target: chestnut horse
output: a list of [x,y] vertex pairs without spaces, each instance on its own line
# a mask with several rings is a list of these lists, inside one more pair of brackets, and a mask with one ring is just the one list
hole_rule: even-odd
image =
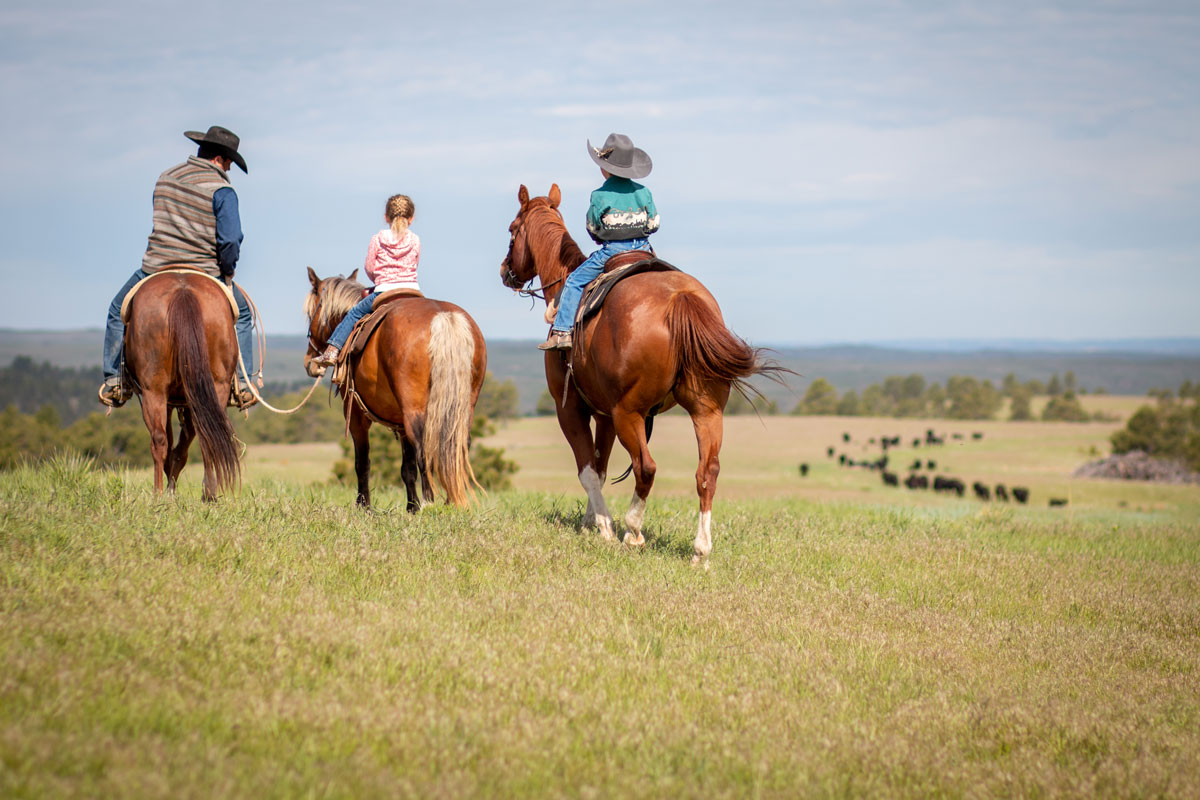
[[[723,431],[723,410],[732,387],[753,392],[744,379],[758,373],[776,377],[783,369],[764,360],[761,352],[727,330],[715,299],[699,281],[683,272],[638,273],[619,281],[610,291],[600,312],[576,330],[573,351],[548,351],[544,357],[548,388],[556,403],[559,424],[574,453],[580,481],[589,499],[584,524],[595,524],[605,539],[615,539],[613,524],[601,492],[615,436],[629,453],[635,482],[634,495],[625,517],[627,545],[644,545],[643,516],[657,468],[648,448],[649,417],[678,403],[692,418],[699,451],[696,487],[699,498],[699,522],[693,545],[693,564],[705,561],[711,550],[711,512],[718,474]],[[565,276],[584,260],[584,255],[570,237],[558,208],[562,196],[556,183],[545,197],[530,198],[525,185],[518,190],[520,209],[510,228],[510,247],[501,267],[501,280],[508,287],[518,291],[536,276],[545,290],[547,304],[561,292]]]
[[[213,502],[220,490],[233,487],[240,478],[240,462],[233,428],[225,410],[239,356],[230,300],[217,283],[204,274],[175,271],[151,275],[131,299],[124,341],[125,367],[141,405],[144,422],[151,435],[155,491],[162,492],[164,472],[169,490],[174,493],[177,479],[186,462],[190,443],[199,434],[205,472],[202,499]],[[170,416],[173,409],[179,420],[179,440],[174,445]]]
[[[420,478],[425,502],[436,499],[430,482],[435,479],[446,494],[447,504],[467,505],[475,479],[469,462],[469,439],[474,410],[486,372],[486,345],[476,322],[461,308],[453,303],[413,296],[391,302],[380,325],[373,332],[360,353],[349,364],[358,400],[344,396],[346,422],[354,444],[359,506],[370,507],[368,430],[374,420],[389,426],[402,442],[401,476],[407,492],[407,511],[414,512],[420,508],[415,481]],[[304,307],[309,320],[309,346],[304,359],[306,371],[315,378],[320,372],[312,360],[322,352],[338,323],[363,296],[365,288],[355,280],[357,269],[347,278],[336,276],[322,279],[309,267],[310,291]]]

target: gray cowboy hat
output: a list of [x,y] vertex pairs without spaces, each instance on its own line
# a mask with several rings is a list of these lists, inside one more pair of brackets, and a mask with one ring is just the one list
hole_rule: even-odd
[[231,131],[221,126],[211,126],[205,134],[195,131],[185,131],[184,135],[196,143],[213,146],[220,150],[236,164],[241,168],[243,172],[248,174],[246,163],[244,159],[238,152],[238,148],[240,141],[239,137]]
[[603,148],[593,148],[588,139],[587,145],[589,154],[593,161],[610,174],[631,179],[641,178],[649,174],[652,168],[652,161],[646,152],[635,147],[629,137],[621,134],[612,133],[606,139]]

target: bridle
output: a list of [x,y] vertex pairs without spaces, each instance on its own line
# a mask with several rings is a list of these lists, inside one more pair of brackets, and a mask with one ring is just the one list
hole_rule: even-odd
[[313,321],[319,318],[321,306],[323,300],[322,291],[316,290],[317,299],[313,307],[313,311],[309,319],[308,334],[307,338],[309,350],[313,355],[318,355],[322,352],[323,348],[314,337],[313,330]]
[[535,277],[540,277],[535,270],[535,275],[524,281],[517,276],[511,267],[512,249],[518,235],[525,227],[525,216],[522,212],[518,225],[511,233],[509,251],[502,263],[503,270],[502,277],[502,283],[513,290],[520,296],[535,298],[550,303],[545,293],[549,289],[564,281],[566,276],[561,277],[547,284],[532,288],[526,288],[527,284],[531,283]]

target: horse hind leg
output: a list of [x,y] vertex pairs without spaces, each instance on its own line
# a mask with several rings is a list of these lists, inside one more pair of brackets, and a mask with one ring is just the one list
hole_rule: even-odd
[[415,513],[420,510],[422,503],[418,493],[417,482],[419,478],[424,483],[429,483],[421,467],[421,460],[419,456],[419,444],[412,442],[406,433],[401,439],[402,451],[401,478],[406,490],[406,512]]
[[165,464],[170,446],[168,430],[169,426],[168,409],[165,397],[149,392],[142,392],[141,403],[143,419],[151,438],[151,452],[154,463],[154,484],[156,493],[161,494],[163,490]]
[[656,465],[650,453],[646,437],[645,418],[640,414],[614,409],[613,422],[617,436],[630,455],[635,483],[633,498],[625,517],[627,532],[624,539],[625,544],[633,546],[643,546],[645,541],[642,530],[644,515],[648,496],[652,488],[656,472]]
[[186,464],[190,446],[196,434],[192,419],[186,407],[178,407],[175,412],[179,422],[179,439],[173,446],[170,445],[171,435],[171,429],[168,416],[167,434],[169,449],[166,466],[167,489],[174,494],[176,490],[178,476]]
[[723,392],[717,389],[704,394],[677,391],[677,398],[691,417],[698,445],[699,461],[696,473],[696,484],[699,501],[699,514],[697,532],[694,540],[692,564],[708,567],[707,559],[712,549],[712,507],[720,468],[719,455],[723,437],[723,409],[729,390],[726,386]]

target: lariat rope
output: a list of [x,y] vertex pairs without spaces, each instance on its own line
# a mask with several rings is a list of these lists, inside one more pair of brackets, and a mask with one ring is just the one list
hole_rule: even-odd
[[303,399],[294,408],[285,410],[274,407],[264,399],[257,388],[263,386],[262,373],[262,368],[265,361],[265,334],[257,308],[249,294],[240,284],[236,284],[238,288],[246,299],[251,312],[251,317],[257,331],[259,362],[259,370],[256,374],[258,387],[255,386],[246,368],[240,349],[238,349],[238,364],[241,375],[252,394],[264,408],[279,414],[293,414],[305,405],[319,384],[324,374],[318,376]]

